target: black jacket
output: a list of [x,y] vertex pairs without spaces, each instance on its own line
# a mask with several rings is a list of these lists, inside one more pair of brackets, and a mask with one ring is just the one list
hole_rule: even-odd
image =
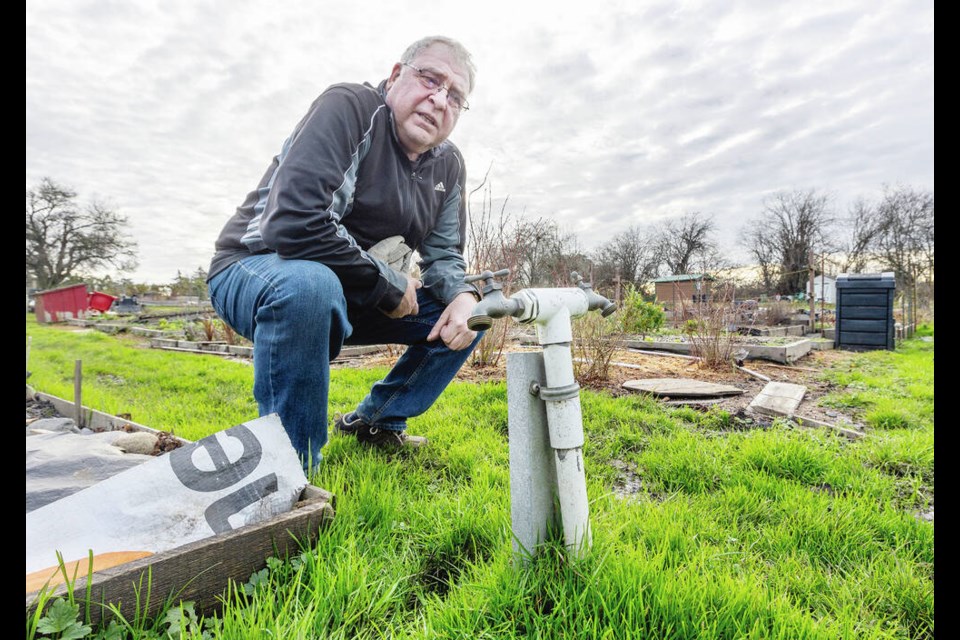
[[466,238],[465,167],[460,151],[448,140],[411,163],[396,138],[391,111],[384,101],[384,82],[377,89],[367,84],[333,84],[316,99],[266,171],[256,189],[251,192],[224,227],[216,243],[216,252],[209,270],[209,279],[247,254],[275,251],[281,258],[315,260],[328,266],[339,276],[349,305],[391,311],[399,305],[406,288],[406,278],[366,251],[382,239],[401,234],[407,245],[417,250],[425,290],[445,304],[461,292],[476,290],[463,282],[465,270],[464,250]]

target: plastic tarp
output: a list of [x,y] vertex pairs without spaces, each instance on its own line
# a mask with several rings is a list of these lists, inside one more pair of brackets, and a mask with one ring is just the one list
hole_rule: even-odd
[[114,443],[125,435],[125,431],[110,431],[99,433],[81,433],[72,420],[63,418],[49,418],[37,422],[27,429],[26,448],[26,512],[30,512],[45,505],[66,497],[130,468],[137,466],[149,460],[152,456],[126,452]]

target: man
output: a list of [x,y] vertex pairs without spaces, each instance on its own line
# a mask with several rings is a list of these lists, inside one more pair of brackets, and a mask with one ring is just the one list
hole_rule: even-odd
[[[438,36],[421,39],[409,47],[380,86],[347,83],[330,86],[315,100],[254,189],[219,234],[208,280],[212,302],[220,317],[254,344],[254,393],[261,415],[277,412],[309,474],[319,462],[327,437],[327,403],[331,361],[345,344],[403,344],[410,345],[388,375],[375,385],[354,411],[337,419],[337,429],[367,444],[381,446],[422,445],[425,439],[405,434],[407,419],[427,410],[459,370],[480,337],[465,324],[480,294],[465,282],[465,168],[460,152],[447,138],[467,109],[475,72],[469,53],[455,40]],[[406,268],[411,250],[419,252],[422,280],[411,276]]]

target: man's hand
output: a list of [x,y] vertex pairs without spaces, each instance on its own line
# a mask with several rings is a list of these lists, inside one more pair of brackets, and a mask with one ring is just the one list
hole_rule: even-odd
[[417,289],[422,288],[422,282],[418,279],[407,276],[407,285],[406,290],[402,299],[398,306],[392,311],[385,314],[389,317],[395,319],[417,314],[419,310],[417,299]]
[[427,341],[432,341],[440,337],[450,350],[461,350],[470,346],[476,337],[476,332],[468,328],[466,322],[478,300],[470,293],[465,292],[458,295],[445,309],[427,337]]

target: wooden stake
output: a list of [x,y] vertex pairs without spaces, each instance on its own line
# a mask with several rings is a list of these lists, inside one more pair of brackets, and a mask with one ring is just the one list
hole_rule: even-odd
[[851,429],[844,428],[837,425],[810,418],[797,415],[791,417],[801,426],[811,428],[825,428],[833,430],[852,440],[858,439],[864,437],[865,433]]
[[821,329],[820,333],[821,337],[825,337],[825,317],[824,309],[826,293],[825,290],[825,254],[821,254],[821,287],[820,294],[821,292],[820,305],[820,323]]
[[79,428],[83,428],[84,424],[82,406],[81,386],[82,386],[82,360],[75,360],[74,387],[74,396],[75,422]]
[[671,352],[663,351],[644,350],[639,348],[629,347],[628,351],[649,355],[682,358],[692,360],[700,360],[700,358],[696,356],[692,356],[684,354],[680,354]]
[[760,380],[767,382],[771,382],[771,378],[765,375],[738,365],[734,365],[738,368],[737,369],[746,373]]
[[809,280],[810,298],[809,305],[810,309],[809,332],[813,333],[815,329],[815,259],[812,247],[809,251]]

